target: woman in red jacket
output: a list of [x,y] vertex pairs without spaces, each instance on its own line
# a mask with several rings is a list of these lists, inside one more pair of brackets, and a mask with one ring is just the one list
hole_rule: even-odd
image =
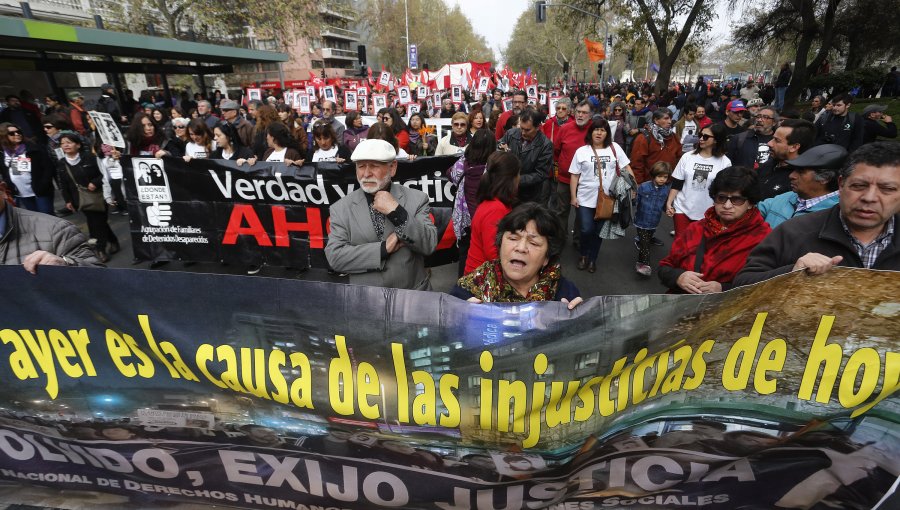
[[669,255],[660,262],[658,274],[660,279],[672,292],[696,294],[718,292],[730,289],[734,278],[743,267],[751,250],[757,246],[769,233],[771,229],[755,206],[760,197],[757,174],[753,170],[739,166],[732,166],[724,169],[717,174],[709,189],[714,205],[707,210],[703,219],[692,223],[676,236]]
[[487,160],[485,172],[480,181],[476,197],[478,204],[471,226],[471,240],[467,256],[464,273],[467,274],[485,262],[498,258],[496,238],[498,222],[516,206],[519,180],[520,164],[518,158],[508,152],[495,152]]

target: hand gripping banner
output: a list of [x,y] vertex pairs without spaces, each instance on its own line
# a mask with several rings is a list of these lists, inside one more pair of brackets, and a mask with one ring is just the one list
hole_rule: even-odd
[[0,272],[12,294],[0,311],[0,502],[76,508],[181,508],[201,504],[256,509],[477,509],[704,508],[717,509],[898,508],[890,490],[900,473],[900,424],[897,273],[838,268],[813,278],[799,272],[721,294],[689,296],[653,295],[595,297],[570,312],[560,302],[478,306],[443,294],[240,276],[86,268],[41,267],[37,276],[7,265]]
[[[262,162],[250,167],[229,161],[194,159],[188,163],[179,158],[122,158],[135,257],[146,260],[220,261],[236,264],[266,264],[300,269],[308,267],[326,267],[324,252],[329,228],[329,206],[356,189],[358,185],[353,164],[320,163],[298,167],[277,163]],[[445,176],[456,160],[456,156],[439,156],[399,162],[394,182],[426,193],[431,198],[431,213],[438,230],[439,242],[436,251],[425,261],[430,267],[456,261],[457,255],[451,216],[456,187]]]

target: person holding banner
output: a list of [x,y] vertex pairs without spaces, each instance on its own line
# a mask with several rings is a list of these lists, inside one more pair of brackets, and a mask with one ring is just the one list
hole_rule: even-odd
[[407,131],[409,138],[408,153],[418,156],[430,156],[434,155],[437,145],[437,141],[432,129],[426,126],[424,114],[420,112],[416,112],[410,116]]
[[332,129],[332,125],[326,121],[319,121],[313,126],[312,133],[314,141],[314,146],[309,148],[305,161],[314,163],[319,162],[333,162],[342,163],[351,157],[351,152],[344,146],[339,144],[336,135]]
[[705,213],[702,219],[692,223],[677,235],[667,256],[660,261],[658,274],[661,282],[673,292],[696,294],[720,292],[731,289],[736,275],[744,266],[750,253],[772,230],[755,207],[761,197],[756,172],[746,167],[731,166],[718,172],[709,188],[708,194],[714,203]]
[[102,266],[87,243],[88,239],[75,225],[53,216],[17,208],[8,202],[9,186],[0,176],[0,265],[15,265],[22,264],[29,273],[36,274],[38,265],[77,266]]
[[[81,211],[86,219],[90,236],[96,239],[95,249],[99,260],[104,263],[109,260],[109,256],[119,251],[119,241],[109,225],[107,212],[108,206],[102,195],[103,177],[96,158],[89,150],[82,151],[82,138],[75,132],[65,132],[59,137],[64,156],[58,163],[58,174],[60,178],[61,190],[67,208],[71,211]],[[87,197],[93,194],[100,194],[99,200],[91,205],[82,201],[82,197]],[[137,120],[143,119],[149,121],[149,117],[141,113],[135,116]]]
[[570,311],[583,301],[575,284],[562,276],[559,257],[565,242],[564,230],[555,215],[544,204],[526,203],[518,206],[500,220],[497,226],[496,244],[499,257],[485,262],[458,281],[450,294],[473,303],[504,302],[558,301],[566,303]]
[[839,177],[839,203],[831,208],[787,220],[776,228],[769,237],[751,252],[746,264],[735,280],[735,285],[749,285],[789,272],[803,269],[810,275],[823,274],[836,265],[895,271],[900,270],[900,236],[895,234],[900,217],[900,142],[884,141],[864,145],[849,155]]
[[[188,163],[192,158],[205,159],[209,158],[212,152],[212,142],[213,134],[202,119],[193,119],[186,125],[190,142],[186,143],[184,159]],[[173,125],[178,126],[184,119],[174,119]]]
[[247,159],[253,156],[252,149],[243,145],[234,126],[226,122],[220,122],[213,130],[213,134],[216,145],[216,149],[210,154],[210,159],[229,160],[234,161]]
[[430,217],[429,199],[426,193],[391,182],[397,170],[396,151],[391,144],[383,140],[367,139],[358,145],[351,158],[356,165],[356,176],[360,187],[330,207],[331,229],[325,251],[328,262],[335,271],[350,273],[350,284],[422,290],[431,290],[429,275],[425,268],[424,259],[434,251],[438,241],[436,228]]

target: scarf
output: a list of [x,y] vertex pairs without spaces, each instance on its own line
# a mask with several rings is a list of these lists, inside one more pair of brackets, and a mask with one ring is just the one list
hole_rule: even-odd
[[672,128],[662,128],[654,123],[650,123],[649,126],[650,132],[653,137],[659,144],[661,148],[664,148],[665,146],[664,140],[672,135]]
[[26,150],[25,144],[21,143],[16,146],[14,150],[10,151],[10,149],[6,148],[4,150],[7,156],[11,159],[13,159],[25,154]]
[[458,281],[459,286],[473,294],[473,296],[485,302],[513,302],[550,301],[554,300],[561,277],[560,264],[549,264],[542,269],[538,275],[538,280],[530,289],[527,296],[523,297],[504,279],[499,258],[486,262]]
[[757,208],[750,209],[738,220],[730,225],[725,225],[718,219],[713,205],[706,212],[703,219],[692,225],[675,239],[668,256],[663,259],[660,264],[692,271],[695,266],[696,251],[702,238],[706,237],[706,246],[701,271],[704,275],[703,279],[707,281],[716,281],[720,283],[730,283],[745,264],[750,251],[760,243],[771,230]]
[[415,130],[408,130],[410,145],[411,146],[417,145],[419,141],[421,138],[421,136],[419,132]]

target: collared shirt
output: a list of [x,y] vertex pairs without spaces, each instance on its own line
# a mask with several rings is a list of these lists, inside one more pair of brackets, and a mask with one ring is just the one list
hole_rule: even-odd
[[872,268],[880,254],[891,244],[893,239],[895,226],[894,217],[892,216],[885,226],[883,232],[873,241],[867,245],[864,245],[852,235],[841,213],[840,218],[843,229],[850,239],[852,244],[866,268]]
[[819,203],[834,197],[838,197],[838,191],[833,191],[833,192],[820,196],[809,199],[803,199],[798,197],[798,201],[794,211],[798,213],[810,209]]

